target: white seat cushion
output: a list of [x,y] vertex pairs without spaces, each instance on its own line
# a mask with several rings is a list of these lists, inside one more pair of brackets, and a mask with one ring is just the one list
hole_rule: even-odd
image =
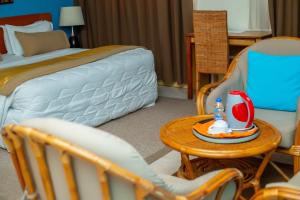
[[257,118],[265,121],[269,123],[279,130],[282,136],[282,140],[279,146],[282,147],[289,148],[294,142],[294,137],[296,130],[296,112],[275,111],[275,110],[255,109],[255,118]]
[[290,179],[288,183],[293,185],[299,187],[300,190],[300,171]]
[[297,173],[297,174],[292,177],[289,181],[290,182],[285,182],[271,183],[266,185],[266,187],[286,187],[298,190],[300,190],[300,172]]
[[[199,177],[193,180],[188,180],[180,178],[174,176],[164,175],[160,175],[160,176],[169,187],[171,192],[181,195],[185,195],[197,189],[202,185],[204,184],[220,172],[223,170],[216,170],[218,171],[213,171]],[[226,200],[233,199],[235,193],[236,187],[235,183],[232,180],[226,187],[221,199],[222,200]],[[217,190],[213,192],[204,199],[206,200],[211,200],[215,199]]]

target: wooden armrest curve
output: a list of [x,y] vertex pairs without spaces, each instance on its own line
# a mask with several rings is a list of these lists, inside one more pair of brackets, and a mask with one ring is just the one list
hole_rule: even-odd
[[204,100],[205,96],[209,93],[210,90],[215,88],[219,86],[219,85],[225,81],[225,79],[222,80],[215,83],[213,83],[207,84],[202,87],[198,93],[196,100],[197,112],[199,115],[203,115],[205,114],[205,110],[204,105],[205,104]]
[[208,195],[217,189],[220,188],[230,181],[235,181],[235,182],[237,186],[237,190],[234,199],[237,199],[241,192],[243,180],[243,174],[237,169],[233,168],[229,168],[223,170],[209,180],[204,184],[194,191],[190,193],[185,197],[190,200],[199,199],[200,197],[204,197]]
[[294,188],[282,187],[269,187],[271,188],[266,188],[258,191],[251,199],[252,200],[263,200],[280,199],[299,200],[300,200],[300,190],[292,189]]

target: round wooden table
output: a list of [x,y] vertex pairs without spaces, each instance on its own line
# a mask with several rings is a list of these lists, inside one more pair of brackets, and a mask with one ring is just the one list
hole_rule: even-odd
[[[176,175],[188,179],[193,179],[209,171],[226,168],[227,167],[232,167],[240,169],[244,175],[244,179],[243,190],[252,186],[256,192],[260,187],[260,178],[271,158],[272,153],[275,151],[281,140],[281,135],[278,130],[268,123],[261,120],[255,119],[254,122],[259,128],[260,134],[256,139],[248,142],[236,144],[219,144],[206,142],[197,138],[192,132],[192,127],[196,122],[212,118],[211,115],[198,116],[182,118],[174,120],[168,123],[161,128],[160,135],[161,141],[171,148],[181,153],[181,166]],[[262,156],[263,159],[258,167],[248,158],[255,156]],[[197,156],[193,159],[190,159],[190,156]]]

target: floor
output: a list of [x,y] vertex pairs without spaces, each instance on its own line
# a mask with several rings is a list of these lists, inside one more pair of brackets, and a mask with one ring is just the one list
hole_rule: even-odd
[[0,149],[0,200],[17,200],[21,199],[21,195],[22,195],[21,191],[17,178],[15,174],[14,169],[8,154],[6,151]]
[[159,85],[158,88],[158,92],[159,96],[163,97],[179,99],[187,99],[187,88],[181,87],[171,87]]
[[118,136],[124,139],[135,147],[145,159],[165,147],[163,143],[161,143],[159,136],[160,127],[164,124],[173,119],[180,117],[196,114],[196,109],[194,101],[174,99],[170,98],[159,98],[154,107],[146,108],[130,114],[124,117],[109,122],[99,127],[101,129]]

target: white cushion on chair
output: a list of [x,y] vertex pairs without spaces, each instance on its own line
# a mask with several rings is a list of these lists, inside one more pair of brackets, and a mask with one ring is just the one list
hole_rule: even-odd
[[296,128],[296,112],[289,112],[272,110],[260,109],[255,109],[255,118],[257,118],[265,121],[269,123],[279,130],[282,136],[281,144],[278,146],[288,148],[294,143],[294,139]]
[[266,187],[286,187],[294,189],[300,190],[300,172],[299,172],[291,178],[288,182],[284,182],[272,183],[266,185]]
[[[220,172],[223,170],[217,170],[219,171],[214,171],[201,176],[193,180],[187,180],[173,176],[165,175],[160,175],[160,176],[170,188],[170,191],[177,194],[183,194],[181,195],[187,194],[197,189],[198,188],[210,179],[212,178]],[[232,180],[225,188],[225,190],[222,196],[221,200],[226,200],[233,199],[235,193],[236,187],[235,183]],[[207,199],[205,200],[215,199],[216,194],[216,190],[204,199]]]
[[[207,173],[193,180],[187,180],[173,176],[170,176],[170,174],[176,174],[176,172],[180,166],[181,164],[180,153],[174,150],[157,160],[150,165],[153,170],[160,176],[169,187],[169,190],[174,193],[179,194],[186,194],[191,192],[198,188],[199,186],[203,184],[218,173],[222,171],[222,170],[213,171],[209,173]],[[231,199],[235,192],[235,187],[236,189],[234,182],[232,182],[227,186],[222,198],[223,200]],[[204,199],[214,199],[216,193],[214,192],[206,198]],[[194,156],[190,156],[191,159]]]
[[299,187],[300,190],[300,171],[290,179],[288,183],[293,185]]

